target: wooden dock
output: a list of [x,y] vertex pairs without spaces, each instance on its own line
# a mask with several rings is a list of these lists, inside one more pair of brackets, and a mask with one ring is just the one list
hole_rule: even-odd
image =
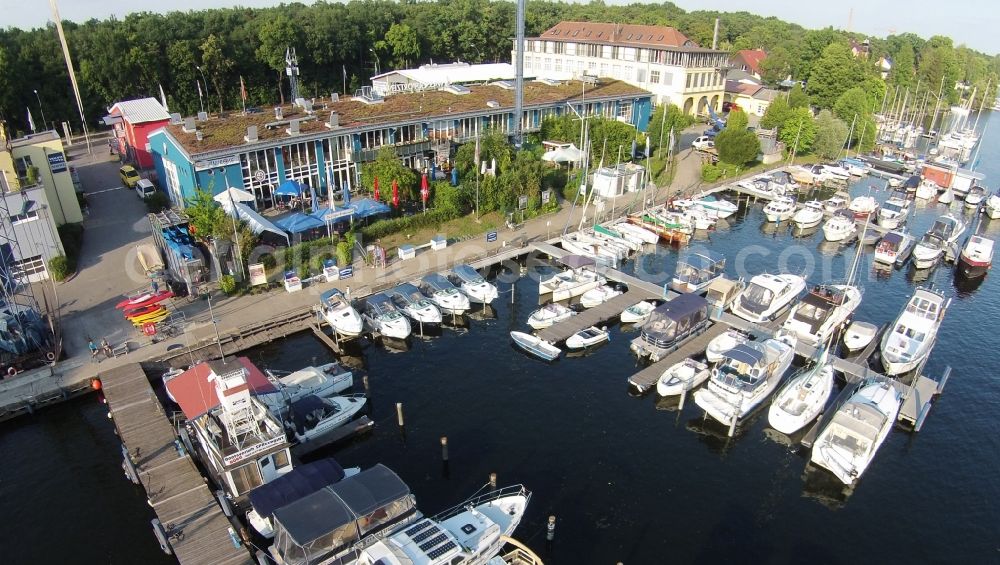
[[705,331],[682,342],[675,350],[659,361],[648,366],[629,378],[628,382],[640,392],[644,393],[654,386],[659,378],[666,369],[688,357],[696,357],[704,353],[710,341],[730,328],[724,323],[713,323]]
[[101,375],[102,389],[119,436],[123,443],[123,452],[135,469],[135,477],[146,490],[149,503],[156,513],[165,535],[161,543],[165,551],[172,552],[183,565],[213,564],[218,565],[253,564],[251,556],[243,546],[236,547],[230,534],[237,531],[225,515],[190,456],[183,452],[174,430],[155,395],[147,377],[137,362],[111,370]]
[[611,319],[620,315],[623,310],[643,300],[651,298],[646,291],[639,289],[629,289],[628,291],[607,301],[595,307],[587,309],[576,315],[538,331],[536,335],[542,339],[554,343],[558,343],[586,328],[599,325]]

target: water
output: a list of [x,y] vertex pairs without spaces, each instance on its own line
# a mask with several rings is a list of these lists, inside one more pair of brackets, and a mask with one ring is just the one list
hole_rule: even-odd
[[[955,373],[919,435],[895,429],[853,492],[847,492],[826,472],[806,468],[807,455],[792,452],[766,431],[766,410],[727,439],[723,428],[706,421],[693,401],[680,413],[654,396],[630,397],[625,379],[637,370],[627,344],[636,333],[612,327],[612,342],[584,358],[564,358],[549,366],[513,350],[506,332],[525,329],[527,317],[536,306],[537,284],[525,278],[517,283],[515,305],[506,293],[495,303],[496,319],[470,321],[467,333],[445,329],[439,338],[413,341],[411,350],[400,354],[372,345],[350,360],[369,371],[375,432],[329,452],[345,465],[369,466],[379,461],[396,470],[415,492],[422,510],[433,513],[460,501],[497,472],[500,484],[522,482],[535,492],[526,518],[516,533],[549,563],[778,562],[995,561],[998,548],[995,538],[1000,488],[993,472],[1000,460],[995,424],[1000,398],[993,385],[997,339],[989,337],[1000,314],[998,282],[993,274],[975,289],[957,289],[950,265],[925,274],[911,269],[875,272],[869,252],[862,259],[860,271],[866,292],[856,318],[881,324],[892,320],[912,293],[914,274],[954,298],[926,371],[936,376],[949,364]],[[0,446],[10,459],[0,482],[0,507],[9,524],[0,531],[5,563],[172,562],[160,553],[147,522],[153,517],[141,491],[122,477],[117,442],[103,408],[91,396],[3,426]],[[856,248],[823,244],[821,233],[801,239],[763,225],[760,203],[702,241],[729,257],[729,274],[806,269],[811,282],[843,278]],[[249,352],[260,366],[291,369],[331,358],[329,352],[311,336],[301,335]],[[1000,122],[987,129],[980,169],[990,180],[1000,178]],[[647,276],[673,271],[676,252],[666,251],[641,263]],[[919,206],[911,230],[921,234],[945,208],[935,204]],[[395,402],[403,402],[407,425],[404,437],[395,426]],[[546,543],[544,524],[550,514],[558,516],[554,541]],[[450,460],[446,467],[440,459],[440,436],[448,436]],[[1000,222],[984,221],[981,231],[1000,239]],[[851,189],[857,196],[878,180],[866,179]]]

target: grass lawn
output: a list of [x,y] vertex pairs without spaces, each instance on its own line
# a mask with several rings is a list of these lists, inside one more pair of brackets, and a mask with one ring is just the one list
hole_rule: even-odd
[[504,219],[499,212],[491,212],[481,216],[480,223],[476,223],[474,214],[467,215],[444,223],[436,227],[425,228],[410,232],[401,232],[381,238],[381,243],[386,249],[387,253],[394,251],[398,246],[403,244],[420,245],[428,243],[430,239],[438,234],[443,234],[450,240],[462,239],[490,231],[504,224]]

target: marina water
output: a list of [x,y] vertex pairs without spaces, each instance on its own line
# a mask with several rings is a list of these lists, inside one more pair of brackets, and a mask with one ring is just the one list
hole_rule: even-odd
[[[439,337],[414,341],[408,352],[392,352],[373,344],[344,360],[370,374],[375,432],[318,455],[334,455],[344,466],[387,464],[411,486],[424,513],[434,513],[461,501],[498,472],[500,485],[521,482],[534,492],[525,520],[514,534],[551,563],[780,562],[989,562],[998,559],[995,525],[1000,521],[1000,483],[993,470],[1000,465],[1000,440],[995,432],[1000,396],[996,383],[1000,283],[994,274],[972,287],[955,279],[950,264],[927,273],[911,269],[875,270],[869,247],[859,269],[866,293],[855,318],[881,324],[892,321],[918,284],[933,284],[953,299],[925,372],[938,377],[948,364],[955,370],[921,432],[915,434],[896,428],[852,493],[825,471],[807,466],[808,454],[791,451],[784,437],[767,428],[765,408],[730,437],[689,401],[683,411],[655,396],[631,397],[625,380],[638,369],[627,347],[636,330],[613,326],[611,343],[584,357],[566,357],[548,366],[513,349],[507,332],[526,328],[526,318],[537,306],[537,282],[527,277],[516,283],[515,304],[507,291],[494,303],[495,319],[469,321],[467,330],[444,328]],[[160,553],[148,523],[153,516],[141,488],[126,481],[120,468],[120,446],[103,407],[92,395],[4,425],[0,445],[7,461],[0,476],[0,509],[7,522],[0,531],[5,563],[172,563],[173,559]],[[704,239],[691,242],[726,254],[730,277],[783,269],[805,273],[811,283],[845,278],[856,247],[824,243],[821,232],[796,238],[786,226],[765,225],[760,204],[752,204]],[[247,352],[260,367],[291,370],[330,359],[331,353],[312,336],[302,334]],[[990,115],[978,167],[991,190],[1000,184],[1000,116]],[[651,280],[673,272],[677,251],[663,248],[627,266]],[[919,202],[910,230],[921,235],[947,207]],[[851,186],[852,195],[862,195],[885,181],[867,177]],[[1000,222],[983,221],[980,232],[1000,239]],[[396,402],[404,403],[405,434],[396,426]],[[546,541],[547,516],[557,516],[553,541]],[[441,462],[440,437],[448,436],[449,462]],[[973,221],[959,200],[950,209]],[[883,202],[889,193],[882,187],[874,194]]]

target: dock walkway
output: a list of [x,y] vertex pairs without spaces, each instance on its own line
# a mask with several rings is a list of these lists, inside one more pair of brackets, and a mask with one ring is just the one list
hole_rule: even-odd
[[149,502],[163,527],[168,547],[182,565],[223,565],[250,564],[254,562],[245,548],[235,547],[230,534],[231,525],[190,456],[177,448],[175,432],[154,393],[147,377],[137,362],[106,371],[101,377],[102,388],[125,453],[134,466],[136,477],[146,490]]
[[537,332],[538,337],[552,343],[558,343],[586,328],[599,325],[621,314],[623,310],[643,300],[651,298],[647,292],[641,289],[630,288],[628,291],[597,306],[586,310],[576,315],[554,324]]
[[704,352],[710,341],[727,330],[728,326],[723,323],[713,323],[702,333],[689,338],[663,359],[648,366],[629,378],[628,382],[642,394],[654,386],[659,378],[666,369],[688,357],[696,357]]

